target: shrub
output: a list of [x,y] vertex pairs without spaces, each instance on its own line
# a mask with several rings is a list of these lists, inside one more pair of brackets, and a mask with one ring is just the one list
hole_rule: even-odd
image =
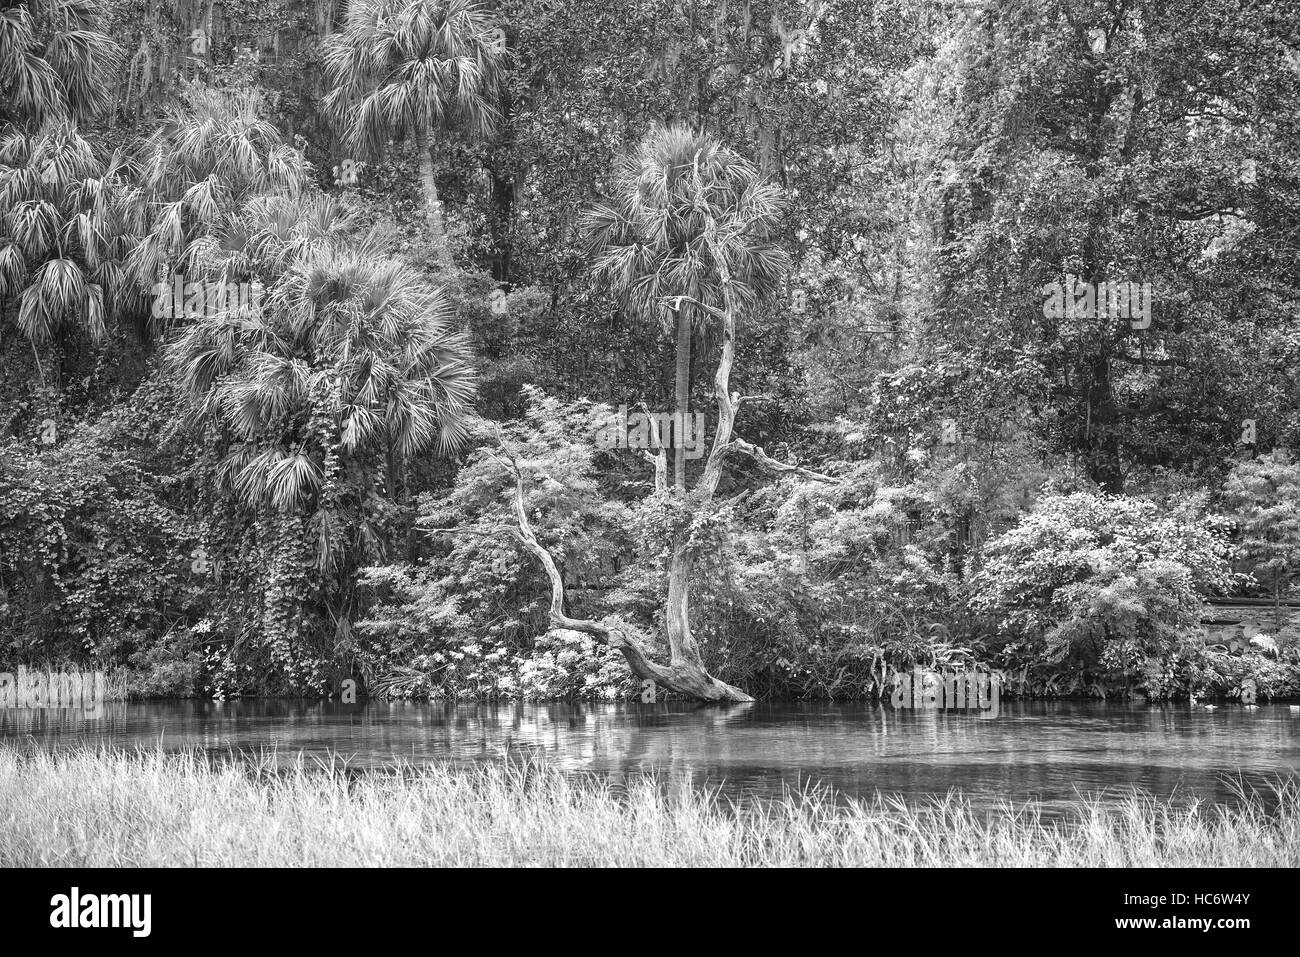
[[1043,497],[1019,525],[985,545],[982,566],[970,581],[972,609],[988,618],[1002,640],[1004,661],[1042,660],[1061,670],[1078,689],[1092,681],[1136,687],[1153,697],[1169,697],[1180,681],[1173,662],[1200,654],[1202,595],[1225,592],[1236,582],[1228,561],[1231,556],[1222,525],[1204,515],[1199,498],[1177,506],[1091,493]]
[[147,432],[151,397],[145,394],[100,419],[64,426],[55,444],[48,447],[11,439],[0,450],[0,584],[0,658],[24,662],[55,660],[77,663],[123,664],[131,655],[154,644],[199,596],[202,586],[191,573],[189,556],[200,533],[171,502],[170,482],[158,472],[160,455],[137,442]]
[[[374,601],[367,616],[357,624],[358,662],[371,684],[391,693],[453,697],[609,697],[609,688],[623,686],[621,658],[570,632],[552,632],[546,612],[550,591],[543,569],[513,540],[509,497],[514,483],[497,450],[494,425],[479,421],[473,435],[480,444],[446,496],[421,498],[417,522],[429,544],[416,561],[367,568],[360,579]],[[530,388],[524,391],[529,404],[525,419],[502,426],[502,433],[518,457],[545,478],[529,483],[525,502],[538,536],[554,554],[568,582],[579,587],[569,593],[574,615],[602,617],[600,608],[586,606],[581,589],[603,592],[613,581],[613,569],[632,552],[630,510],[601,490],[593,439],[608,411],[586,402],[562,404]]]

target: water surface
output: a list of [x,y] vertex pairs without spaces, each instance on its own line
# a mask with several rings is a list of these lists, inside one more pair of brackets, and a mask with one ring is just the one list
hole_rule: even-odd
[[212,754],[269,750],[278,762],[341,756],[353,767],[378,767],[397,761],[462,764],[504,760],[508,754],[532,753],[567,771],[590,771],[618,780],[632,771],[658,771],[667,782],[713,785],[729,795],[780,795],[784,789],[826,784],[847,795],[896,794],[914,800],[960,790],[982,809],[1037,798],[1053,811],[1083,793],[1113,800],[1137,788],[1152,794],[1232,803],[1235,782],[1258,789],[1300,769],[1300,717],[1286,705],[1222,706],[1215,710],[1085,702],[1004,702],[997,717],[968,712],[898,711],[870,704],[758,703],[721,709],[680,704],[600,703],[487,704],[367,703],[261,700],[228,702],[188,701],[107,704],[103,718],[88,721],[77,712],[0,710],[0,739],[21,746],[54,749],[85,744],[115,748],[201,749]]

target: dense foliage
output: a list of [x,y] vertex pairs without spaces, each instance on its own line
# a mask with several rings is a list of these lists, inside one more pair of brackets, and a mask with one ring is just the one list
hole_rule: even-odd
[[[581,630],[552,627],[548,571],[521,542],[513,495],[559,571],[568,615],[621,628],[663,659],[673,542],[690,541],[690,627],[708,673],[757,695],[836,697],[877,695],[894,667],[968,665],[1006,669],[1024,694],[1235,695],[1247,678],[1266,696],[1300,694],[1300,469],[1291,453],[1300,431],[1300,38],[1285,0],[1207,0],[1192,17],[1174,0],[1022,0],[986,5],[908,0],[573,0],[377,0],[207,4],[126,0],[18,0],[0,11],[0,665],[78,663],[124,670],[136,694],[328,694],[352,677],[374,694],[618,698],[637,691],[622,657]],[[699,490],[721,417],[714,376],[731,347],[736,436],[714,493]],[[1242,646],[1206,636],[1209,600],[1257,599],[1260,631]],[[702,433],[664,427],[673,412],[702,415]],[[617,428],[654,414],[635,442]]]

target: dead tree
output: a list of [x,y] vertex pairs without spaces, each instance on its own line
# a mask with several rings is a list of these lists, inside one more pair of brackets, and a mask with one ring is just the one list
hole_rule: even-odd
[[[672,539],[668,569],[668,585],[665,614],[671,662],[665,666],[649,660],[639,637],[628,627],[569,617],[564,610],[564,583],[553,556],[539,542],[529,521],[524,502],[524,478],[516,461],[502,441],[506,464],[514,478],[513,511],[516,525],[508,530],[542,565],[551,583],[550,621],[556,626],[582,632],[621,652],[635,676],[702,702],[742,702],[754,700],[745,692],[708,674],[689,624],[689,601],[695,549],[691,541],[691,522],[681,522]],[[721,354],[714,379],[719,421],[704,471],[691,499],[696,510],[710,509],[729,456],[746,454],[771,471],[798,473],[819,482],[836,483],[832,477],[772,459],[760,448],[732,435],[736,413],[745,398],[730,392],[729,379],[734,360],[736,304],[726,263],[714,245],[715,237],[712,229],[706,235],[719,266],[725,307],[719,310],[693,300],[694,304],[718,318],[722,324]],[[656,490],[667,488],[666,459],[662,442],[656,442],[657,454],[644,453],[654,466]],[[677,297],[677,309],[685,297]]]
[[696,652],[695,659],[683,658],[673,648],[670,663],[666,666],[654,663],[645,652],[641,638],[629,627],[588,619],[572,618],[564,612],[564,583],[554,558],[538,540],[528,517],[524,502],[524,478],[511,455],[506,462],[514,478],[512,505],[516,525],[508,530],[543,566],[551,585],[550,620],[554,626],[589,634],[599,642],[620,651],[636,678],[653,681],[656,685],[701,701],[722,702],[753,701],[751,697],[741,690],[707,674]]

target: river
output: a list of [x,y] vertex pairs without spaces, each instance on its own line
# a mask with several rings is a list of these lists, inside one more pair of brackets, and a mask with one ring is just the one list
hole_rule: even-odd
[[785,789],[827,784],[846,796],[899,795],[911,801],[959,790],[980,808],[1038,800],[1050,814],[1082,794],[1112,800],[1136,789],[1161,797],[1177,796],[1230,804],[1237,786],[1266,789],[1269,782],[1300,770],[1300,715],[1285,704],[1202,709],[1069,701],[1004,701],[996,716],[969,712],[899,711],[870,704],[768,703],[712,708],[679,704],[601,703],[484,704],[366,703],[355,705],[313,701],[253,700],[228,702],[186,701],[105,704],[103,717],[88,721],[79,712],[0,710],[0,739],[21,747],[198,748],[214,755],[264,752],[280,763],[303,753],[310,762],[342,758],[353,768],[383,767],[396,761],[463,764],[504,760],[507,755],[534,754],[567,771],[589,771],[617,780],[632,772],[657,771],[667,780],[716,787],[729,796],[778,795]]

